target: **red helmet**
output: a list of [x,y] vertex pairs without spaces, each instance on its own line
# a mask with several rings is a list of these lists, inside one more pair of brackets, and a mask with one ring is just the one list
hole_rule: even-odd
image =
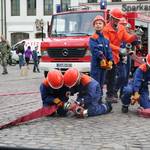
[[104,22],[105,25],[105,21],[103,17],[99,15],[98,15],[94,18],[93,23],[93,27],[95,23],[97,20],[100,20]]
[[120,20],[124,15],[122,11],[118,8],[115,8],[111,10],[110,13],[110,14],[113,18],[118,19]]
[[121,18],[119,22],[121,24],[126,26],[128,23],[126,19],[125,18]]
[[76,84],[79,79],[80,75],[79,71],[75,68],[70,68],[65,72],[64,77],[64,84],[68,87],[70,88],[76,85]]
[[64,83],[63,75],[62,75],[61,71],[55,69],[50,71],[49,71],[47,75],[47,80],[51,88],[52,87],[54,89],[58,89],[62,87]]
[[147,54],[146,58],[146,62],[149,67],[150,65],[150,54]]

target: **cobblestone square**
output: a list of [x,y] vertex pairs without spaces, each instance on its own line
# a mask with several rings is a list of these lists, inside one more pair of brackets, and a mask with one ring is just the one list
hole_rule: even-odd
[[[83,119],[78,119],[74,117],[46,117],[35,120],[21,125],[6,129],[0,130],[0,146],[19,147],[35,148],[39,149],[70,150],[136,150],[150,150],[150,121],[148,118],[144,118],[137,116],[136,111],[137,105],[129,108],[130,110],[128,114],[121,114],[121,104],[120,102],[113,105],[113,110],[110,114],[94,117]],[[28,113],[41,107],[41,100],[39,90],[39,86],[43,79],[43,73],[32,73],[32,66],[30,63],[30,69],[27,76],[23,77],[20,76],[20,71],[18,65],[8,67],[8,75],[4,75],[0,74],[0,124],[6,123],[18,117]]]

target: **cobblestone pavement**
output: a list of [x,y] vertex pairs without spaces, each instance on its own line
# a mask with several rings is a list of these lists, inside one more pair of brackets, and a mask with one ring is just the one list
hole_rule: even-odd
[[[120,110],[121,110],[121,104],[120,103],[116,104],[113,104],[113,110],[110,114],[84,119],[78,119],[74,117],[68,117],[64,118],[56,117],[46,117],[36,120],[30,122],[22,125],[2,130],[0,130],[0,146],[19,147],[38,148],[43,149],[66,150],[150,150],[150,119],[138,117],[136,113],[136,108],[139,106],[130,107],[130,112],[127,114],[122,114]],[[33,73],[31,64],[28,76],[24,77],[20,77],[20,71],[18,66],[14,66],[8,67],[9,73],[8,75],[0,75],[0,124],[3,124],[18,117],[28,113],[40,107],[41,103],[39,90],[39,86],[43,78],[43,73]]]

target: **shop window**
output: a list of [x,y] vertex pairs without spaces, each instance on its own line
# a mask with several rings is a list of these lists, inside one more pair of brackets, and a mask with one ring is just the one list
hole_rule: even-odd
[[52,15],[53,13],[53,0],[44,0],[44,15]]
[[24,39],[29,39],[29,34],[28,33],[18,32],[16,33],[11,33],[11,45],[13,45],[20,41]]
[[11,16],[20,16],[20,0],[11,0]]
[[[46,37],[46,34],[41,32],[39,32],[35,34],[35,38],[41,38],[41,39]],[[43,37],[42,35],[43,33]]]
[[71,3],[70,0],[61,0],[61,5],[62,9],[61,7],[62,11],[67,11],[69,8]]
[[36,0],[27,0],[27,16],[36,16]]
[[88,0],[88,3],[97,3],[99,1],[95,0]]

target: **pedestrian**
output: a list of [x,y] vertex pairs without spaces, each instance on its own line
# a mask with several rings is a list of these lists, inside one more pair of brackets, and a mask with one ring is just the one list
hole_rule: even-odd
[[100,85],[101,91],[103,94],[103,86],[107,69],[111,69],[112,68],[113,60],[112,56],[112,52],[109,45],[109,41],[104,37],[102,31],[105,25],[105,21],[103,17],[99,15],[95,17],[93,21],[93,28],[95,29],[95,33],[90,37],[89,44],[92,55],[91,60],[91,69],[90,74],[91,72],[91,77],[98,81]]
[[3,70],[2,74],[4,74],[2,75],[8,74],[7,65],[8,65],[7,62],[9,58],[10,54],[10,46],[8,42],[4,37],[5,36],[0,36],[0,60]]
[[74,101],[81,105],[83,109],[81,109],[80,113],[76,115],[78,115],[78,117],[93,116],[95,116],[105,114],[111,111],[112,109],[111,103],[108,103],[108,102],[105,104],[99,101],[100,98],[102,93],[101,94],[101,89],[99,84],[96,80],[85,74],[79,72],[78,69],[74,68],[69,68],[64,74],[64,85],[70,88],[70,92],[73,94],[78,93],[77,99]]
[[41,57],[41,53],[38,49],[38,46],[37,48],[37,52],[38,58],[38,65],[40,62]]
[[37,51],[38,47],[36,46],[34,50],[32,52],[32,56],[34,65],[33,68],[33,72],[37,72],[36,71],[40,72],[39,67],[38,68],[39,63],[38,52]]
[[43,106],[44,107],[46,107],[50,105],[55,105],[59,106],[59,110],[58,108],[57,113],[61,116],[65,116],[67,112],[67,110],[65,110],[63,104],[68,101],[68,96],[67,94],[69,90],[65,85],[64,87],[64,78],[62,74],[59,70],[54,69],[54,70],[49,71],[46,78],[44,80],[41,84],[40,86],[40,90]]
[[150,54],[147,54],[146,59],[146,63],[143,64],[139,66],[136,70],[134,75],[133,80],[129,81],[128,85],[123,89],[123,94],[121,98],[122,102],[122,111],[123,113],[127,113],[128,112],[128,108],[130,104],[135,104],[137,102],[141,107],[145,109],[150,108],[149,88],[148,83],[150,80]]
[[110,46],[112,50],[113,58],[114,63],[112,69],[107,71],[107,77],[106,75],[107,81],[106,79],[107,88],[106,99],[109,101],[116,103],[118,99],[118,98],[115,97],[115,90],[114,92],[116,80],[117,66],[119,62],[119,54],[121,50],[121,48],[120,47],[122,42],[130,43],[131,42],[137,39],[137,35],[133,34],[132,35],[128,33],[127,32],[124,26],[123,26],[119,24],[120,18],[121,20],[123,16],[123,12],[120,9],[116,8],[115,8],[110,11],[110,19],[108,23],[106,25],[103,30],[103,34],[105,38],[107,38],[110,42]]
[[31,46],[28,46],[26,50],[25,51],[25,59],[28,70],[29,68],[29,62],[32,55]]
[[19,58],[19,67],[21,70],[22,66],[26,65],[25,64],[24,55],[24,46],[25,42],[23,41],[22,43],[18,45],[16,49],[16,53],[18,54]]

